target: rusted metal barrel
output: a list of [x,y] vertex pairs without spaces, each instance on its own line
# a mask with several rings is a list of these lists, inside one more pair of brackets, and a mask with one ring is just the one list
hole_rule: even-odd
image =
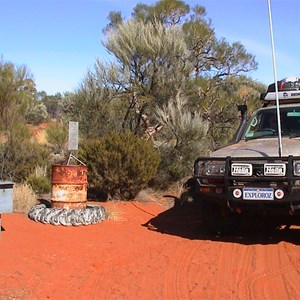
[[87,167],[82,165],[52,165],[52,178],[51,182],[52,186],[51,191],[51,206],[57,208],[73,209],[77,209],[86,208],[87,196]]

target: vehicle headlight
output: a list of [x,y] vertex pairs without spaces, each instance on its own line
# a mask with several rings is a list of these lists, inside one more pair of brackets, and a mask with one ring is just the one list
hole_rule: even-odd
[[293,171],[295,176],[300,176],[300,161],[294,161],[293,166]]
[[221,162],[213,161],[207,163],[205,167],[205,174],[208,175],[223,175],[225,172],[225,162]]

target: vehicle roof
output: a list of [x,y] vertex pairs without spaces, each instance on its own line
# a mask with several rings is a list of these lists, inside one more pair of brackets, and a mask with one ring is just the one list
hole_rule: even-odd
[[[296,107],[300,107],[300,103],[294,103],[282,104],[281,102],[280,107],[281,108]],[[273,109],[275,108],[276,110],[276,105],[272,104],[273,105],[268,104],[270,105],[261,108],[257,110],[257,111]]]
[[[279,100],[280,104],[285,103],[295,103],[300,102],[300,77],[287,77],[275,83],[273,83],[269,85],[266,93],[261,93],[261,97],[260,98],[265,104],[265,106],[272,104],[274,105],[275,101]],[[277,93],[276,90],[276,86],[277,88]]]

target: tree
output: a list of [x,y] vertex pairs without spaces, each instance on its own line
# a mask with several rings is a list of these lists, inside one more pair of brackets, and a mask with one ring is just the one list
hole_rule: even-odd
[[32,76],[26,66],[16,67],[14,64],[0,60],[0,130],[7,131],[17,123],[24,122],[25,115],[31,106],[35,99],[35,92],[36,94],[35,84]]
[[68,130],[66,125],[61,123],[55,123],[47,127],[46,132],[46,136],[47,142],[49,145],[52,151],[55,155],[61,155],[62,158],[66,158],[65,157],[67,150],[68,134]]
[[31,107],[30,107],[28,112],[26,114],[26,119],[27,123],[30,123],[36,125],[42,122],[44,122],[48,119],[48,115],[46,106],[42,103],[35,101]]
[[265,90],[264,85],[257,83],[250,79],[244,76],[237,77],[233,76],[228,76],[227,78],[218,82],[206,80],[201,80],[201,88],[195,92],[195,95],[191,96],[194,107],[199,109],[202,113],[203,118],[209,121],[209,125],[208,134],[206,138],[209,149],[213,150],[219,148],[231,140],[240,121],[240,114],[237,109],[237,104],[245,104],[249,106],[249,112],[251,113],[260,106],[259,99],[259,94]]
[[0,149],[0,178],[16,181],[20,181],[28,176],[38,164],[42,166],[47,164],[48,151],[42,146],[38,145],[31,141],[30,133],[26,124],[26,116],[34,103],[37,103],[35,85],[33,78],[26,66],[17,67],[12,63],[1,60],[0,63],[0,134],[1,138]]
[[128,80],[123,82],[123,86],[119,89],[119,93],[127,103],[127,109],[124,118],[123,127],[128,128],[134,132],[138,132],[143,124],[144,126],[142,115],[150,115],[156,105],[162,106],[167,103],[170,97],[175,97],[178,90],[186,90],[188,83],[189,76],[192,71],[192,66],[188,60],[188,51],[184,39],[184,33],[180,27],[172,27],[167,28],[159,22],[149,23],[144,23],[141,21],[131,20],[118,26],[117,30],[109,35],[108,40],[104,43],[110,53],[115,56],[119,64],[119,69],[123,71],[123,78]]
[[157,118],[160,124],[162,124],[164,130],[160,131],[157,135],[156,146],[160,151],[162,157],[160,169],[161,169],[161,173],[165,170],[167,170],[173,180],[178,180],[190,174],[193,163],[196,153],[205,153],[207,148],[206,137],[209,127],[209,123],[203,119],[200,113],[192,113],[187,106],[187,98],[184,98],[182,95],[178,94],[175,99],[171,99],[168,104],[161,108],[157,108],[156,113]]
[[[178,91],[189,96],[189,104],[192,110],[202,110],[202,94],[215,94],[227,89],[225,85],[230,85],[232,77],[237,78],[256,68],[257,64],[253,56],[238,42],[230,44],[224,39],[217,40],[210,20],[206,18],[206,8],[196,5],[192,9],[182,1],[174,0],[162,0],[152,5],[139,4],[135,7],[132,19],[126,22],[116,12],[109,17],[114,16],[110,21],[110,28],[107,40],[104,44],[110,53],[114,55],[121,69],[130,74],[130,81],[123,86],[122,92],[127,91],[131,96],[134,92],[134,97],[129,97],[128,106],[132,111],[137,111],[141,114],[147,114],[151,117],[151,111],[153,111],[153,103],[161,107],[171,99],[175,97]],[[223,101],[214,101],[219,105]],[[125,114],[133,118],[134,114]],[[138,125],[143,125],[141,121]],[[137,105],[141,108],[136,109]],[[137,119],[142,120],[141,116]]]
[[[168,105],[172,103],[174,111],[183,118],[197,116],[210,125],[205,137],[201,133],[194,142],[193,154],[189,150],[171,151],[175,162],[184,161],[190,163],[190,155],[196,156],[222,144],[229,138],[224,135],[229,132],[227,127],[237,122],[238,114],[233,112],[237,103],[243,99],[236,93],[243,85],[254,82],[246,76],[249,71],[256,69],[257,64],[253,55],[247,52],[243,45],[238,42],[229,43],[224,39],[217,40],[211,21],[206,16],[205,7],[197,6],[191,7],[183,1],[173,0],[161,0],[152,5],[139,4],[134,8],[131,20],[125,20],[119,12],[110,12],[109,17],[109,24],[104,30],[108,38],[103,43],[109,53],[113,55],[114,62],[105,66],[98,60],[93,71],[89,72],[80,88],[71,100],[72,113],[85,129],[93,128],[93,136],[103,134],[113,129],[128,130],[141,137],[150,132],[153,142],[161,143],[163,137],[167,139],[169,129],[173,127],[173,135],[178,137],[177,145],[184,145],[190,128],[188,123],[184,122],[186,129],[174,126],[174,119],[166,118],[163,123],[162,112],[172,108]],[[185,101],[182,107],[174,102],[179,96]],[[209,145],[204,148],[198,148],[199,141],[202,145]],[[91,107],[84,110],[83,105]],[[87,129],[84,134],[90,134]],[[180,130],[186,133],[181,135]],[[117,115],[113,112],[117,109]],[[170,165],[165,168],[171,169]]]
[[73,121],[78,121],[80,125],[80,132],[84,138],[88,138],[101,136],[112,131],[120,131],[122,128],[123,101],[122,97],[119,93],[120,86],[123,86],[124,78],[115,64],[105,65],[98,60],[95,64],[94,73],[93,71],[89,71],[75,93],[66,95],[63,100],[62,110],[67,119]]
[[40,101],[46,106],[47,112],[50,118],[57,119],[59,119],[62,111],[63,97],[60,93],[54,94],[56,95],[47,95],[47,93],[43,91],[38,93],[38,100]]

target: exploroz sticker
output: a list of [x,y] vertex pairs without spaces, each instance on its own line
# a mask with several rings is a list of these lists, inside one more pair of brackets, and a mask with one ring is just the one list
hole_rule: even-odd
[[243,188],[243,199],[246,200],[274,200],[274,190],[271,188]]

